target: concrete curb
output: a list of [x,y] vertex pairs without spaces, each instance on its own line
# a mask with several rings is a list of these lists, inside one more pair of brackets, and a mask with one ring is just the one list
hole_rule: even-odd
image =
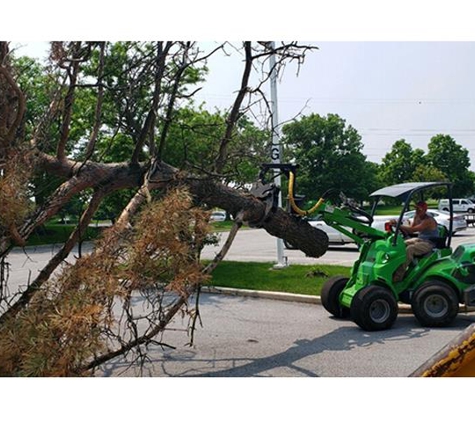
[[[289,301],[301,303],[317,304],[321,304],[321,297],[319,296],[308,295],[279,292],[263,291],[243,289],[228,288],[222,287],[203,286],[202,291],[206,293],[215,294],[221,294],[235,296],[258,298],[276,300]],[[407,304],[398,304],[399,309],[399,313],[412,314],[411,306]],[[475,312],[475,307],[469,307],[464,305],[460,305],[459,313],[468,313]]]
[[279,292],[261,291],[255,290],[239,289],[220,287],[203,286],[201,291],[208,293],[223,294],[227,295],[248,297],[269,299],[287,301],[291,301],[303,303],[321,304],[321,300],[320,296],[316,296],[299,294],[294,294]]

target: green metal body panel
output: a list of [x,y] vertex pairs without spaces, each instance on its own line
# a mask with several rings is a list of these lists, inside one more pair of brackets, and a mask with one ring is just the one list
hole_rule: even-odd
[[352,299],[356,292],[368,285],[373,284],[385,285],[389,287],[396,297],[398,297],[398,289],[392,281],[394,273],[405,260],[405,244],[400,236],[395,246],[393,243],[394,239],[394,235],[388,234],[385,239],[379,239],[375,240],[371,239],[365,241],[360,250],[360,256],[353,266],[350,279],[340,297],[340,301],[343,306],[350,307]]
[[412,297],[412,293],[426,281],[436,279],[444,281],[453,287],[458,294],[461,303],[465,303],[464,294],[465,290],[471,287],[475,287],[475,244],[459,246],[453,254],[451,248],[436,249],[431,253],[419,259],[407,269],[405,278],[401,281],[396,283],[392,281],[393,272],[405,261],[405,245],[402,239],[394,246],[392,236],[384,240],[368,241],[361,249],[360,257],[354,264],[349,281],[340,296],[340,303],[344,306],[349,308],[354,295],[361,289],[369,285],[374,284],[385,286],[389,288],[398,300]]
[[403,280],[395,283],[393,279],[394,272],[406,261],[406,247],[403,237],[375,229],[351,216],[349,211],[335,207],[326,202],[316,211],[322,215],[325,222],[355,240],[360,250],[360,256],[353,266],[349,280],[340,295],[340,301],[341,305],[349,308],[356,293],[364,287],[374,284],[388,287],[393,293],[396,299],[404,301],[410,300],[414,291],[426,281],[436,279],[445,281],[457,291],[460,301],[464,303],[467,289],[473,288],[473,294],[472,298],[475,305],[475,244],[459,246],[453,254],[451,248],[436,249],[431,253],[419,258],[409,266]]
[[[404,212],[408,211],[411,201],[424,200],[424,191],[442,188],[447,189],[449,201],[450,215],[453,216],[452,195],[452,183],[444,181],[438,182],[415,182],[403,183],[385,187],[374,192],[369,197],[375,200],[370,214],[346,200],[343,208],[333,206],[326,198],[328,191],[324,193],[315,206],[308,211],[300,210],[293,201],[292,208],[297,214],[306,216],[314,212],[320,214],[326,223],[354,240],[360,249],[360,256],[353,266],[350,277],[339,297],[340,305],[349,308],[356,293],[369,285],[381,285],[390,289],[396,299],[410,303],[413,293],[424,283],[429,280],[441,280],[452,286],[458,295],[460,302],[470,305],[475,305],[475,244],[459,246],[452,254],[452,248],[435,249],[430,253],[416,259],[407,269],[403,281],[393,282],[394,272],[406,261],[406,246],[402,235],[389,233],[372,228],[370,224],[375,214],[379,199],[384,196],[403,204],[399,218],[395,225],[395,232],[399,233],[403,220]],[[278,169],[288,176],[291,183],[289,189],[289,199],[293,199],[296,165],[290,164],[273,164],[262,165],[259,181],[265,183],[265,173],[271,169]],[[274,204],[276,190],[273,184],[263,184],[257,191],[262,198],[269,198],[269,192],[274,192]],[[435,241],[440,244],[441,238],[446,245],[450,245],[452,229],[452,221],[448,228],[448,236],[439,232],[439,237]]]

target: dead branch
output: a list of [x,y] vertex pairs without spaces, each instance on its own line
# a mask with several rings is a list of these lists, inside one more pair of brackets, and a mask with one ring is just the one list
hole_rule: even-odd
[[163,48],[163,42],[158,42],[156,48],[156,56],[155,60],[156,66],[154,82],[154,91],[152,99],[151,106],[144,123],[135,147],[131,160],[132,163],[137,163],[144,144],[148,136],[153,139],[153,133],[154,133],[157,110],[162,90],[161,91],[161,86],[166,67],[165,64],[168,54],[174,43],[168,42]]
[[178,69],[175,74],[174,80],[170,96],[164,121],[164,126],[161,133],[160,140],[156,155],[157,160],[162,158],[166,139],[168,135],[169,128],[172,121],[172,115],[175,105],[177,94],[180,86],[182,82],[182,78],[186,69],[193,63],[187,60],[188,51],[191,47],[191,43],[187,43],[187,45],[184,49],[181,63],[179,64]]
[[76,228],[62,247],[41,271],[37,277],[20,296],[18,300],[4,313],[0,317],[0,326],[8,318],[13,318],[17,313],[21,311],[26,304],[28,304],[34,295],[49,278],[56,269],[67,257],[89,225],[95,212],[105,196],[105,191],[98,190],[94,194],[87,208],[84,212]]
[[224,136],[221,140],[218,155],[215,166],[215,172],[221,173],[225,165],[228,146],[232,137],[232,132],[236,124],[240,114],[240,109],[243,101],[249,89],[249,80],[253,64],[252,59],[252,55],[251,42],[244,42],[245,56],[245,65],[241,81],[241,86],[226,122],[226,128]]
[[242,218],[242,213],[234,219],[234,223],[222,248],[215,257],[212,262],[207,265],[203,271],[206,274],[211,274],[218,265],[224,258],[228,252],[234,240],[237,233],[242,226],[243,223]]
[[79,51],[81,47],[81,42],[75,42],[72,50],[73,54],[72,58],[69,63],[68,67],[62,64],[59,65],[66,69],[69,81],[69,86],[64,101],[65,104],[63,110],[61,130],[60,131],[61,135],[57,146],[57,150],[56,154],[58,159],[63,162],[66,158],[66,143],[68,142],[74,99],[74,94],[80,66],[79,55]]
[[0,101],[0,148],[6,148],[11,147],[14,141],[16,133],[20,126],[25,112],[25,107],[26,103],[24,94],[20,89],[13,77],[8,63],[9,49],[7,42],[0,42],[0,92],[1,96]]
[[96,106],[95,112],[95,116],[93,129],[90,137],[86,151],[86,155],[84,161],[88,161],[93,155],[101,123],[102,107],[104,95],[104,86],[102,82],[104,71],[105,47],[105,42],[100,42],[100,52],[99,61],[98,76],[97,80],[98,84],[98,90]]

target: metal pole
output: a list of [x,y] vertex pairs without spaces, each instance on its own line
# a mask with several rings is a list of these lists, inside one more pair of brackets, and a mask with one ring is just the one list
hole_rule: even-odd
[[[275,53],[274,54],[275,45],[273,41],[269,43],[272,52],[270,59],[270,75],[271,93],[271,119],[272,133],[271,154],[272,164],[280,164],[281,160],[281,151],[278,115],[277,92],[277,75]],[[284,258],[284,249],[283,240],[279,238],[277,241],[277,263],[273,268],[283,268],[288,265],[286,256]],[[275,185],[280,189],[281,183],[281,179],[279,170],[275,168],[274,173],[276,176],[274,180]],[[282,207],[282,195],[279,189],[278,202],[279,209]]]

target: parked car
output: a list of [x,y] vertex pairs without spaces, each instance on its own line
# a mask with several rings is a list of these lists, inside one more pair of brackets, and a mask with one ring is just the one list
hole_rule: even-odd
[[[449,230],[450,218],[450,213],[433,209],[428,209],[427,214],[431,216],[435,219],[437,223],[443,225]],[[459,232],[459,231],[467,229],[467,223],[465,219],[462,215],[453,215],[453,233]],[[404,218],[405,224],[410,223],[414,217],[415,211],[413,210],[405,213]]]
[[[310,225],[319,229],[325,232],[329,239],[329,244],[339,244],[341,245],[349,243],[355,243],[354,240],[340,232],[326,223],[322,218],[322,216],[317,216],[309,219],[308,221]],[[296,249],[296,248],[284,240],[284,244],[287,249]]]
[[373,218],[373,222],[370,227],[383,231],[387,230],[385,228],[386,223],[390,221],[391,220],[397,219],[400,217],[397,215],[384,215],[380,216],[374,216]]
[[[329,239],[329,244],[335,244],[342,245],[351,243],[355,243],[355,241],[341,232],[329,225],[323,220],[321,216],[317,216],[308,220],[309,224],[325,232]],[[391,219],[398,218],[398,216],[375,216],[371,227],[384,231],[385,229],[385,223]],[[284,240],[284,244],[287,249],[295,249],[294,247]]]
[[[354,240],[325,223],[320,215],[308,220],[311,225],[323,231],[327,234],[330,244],[340,244],[355,243]],[[432,209],[428,209],[427,214],[432,216],[438,224],[444,225],[449,230],[450,216],[448,212]],[[388,215],[384,216],[375,216],[371,226],[382,231],[385,231],[385,224],[392,219],[396,219],[400,216],[392,215]],[[467,229],[467,223],[465,219],[462,215],[453,215],[453,233],[454,233]],[[410,225],[416,211],[409,211],[404,214],[403,224]],[[285,241],[284,244],[287,249],[296,249],[291,245]]]
[[216,221],[214,222],[221,221],[225,221],[226,219],[226,212],[224,211],[213,211],[210,217],[210,221]]
[[[453,209],[454,212],[475,213],[475,203],[471,201],[471,200],[467,198],[461,199],[452,199]],[[448,199],[440,199],[438,205],[438,211],[444,211],[448,212],[450,208]]]
[[316,216],[318,217],[313,218],[309,221],[310,225],[319,229],[325,232],[329,239],[329,243],[343,244],[350,243],[354,243],[354,240],[340,232],[326,223],[321,216]]

